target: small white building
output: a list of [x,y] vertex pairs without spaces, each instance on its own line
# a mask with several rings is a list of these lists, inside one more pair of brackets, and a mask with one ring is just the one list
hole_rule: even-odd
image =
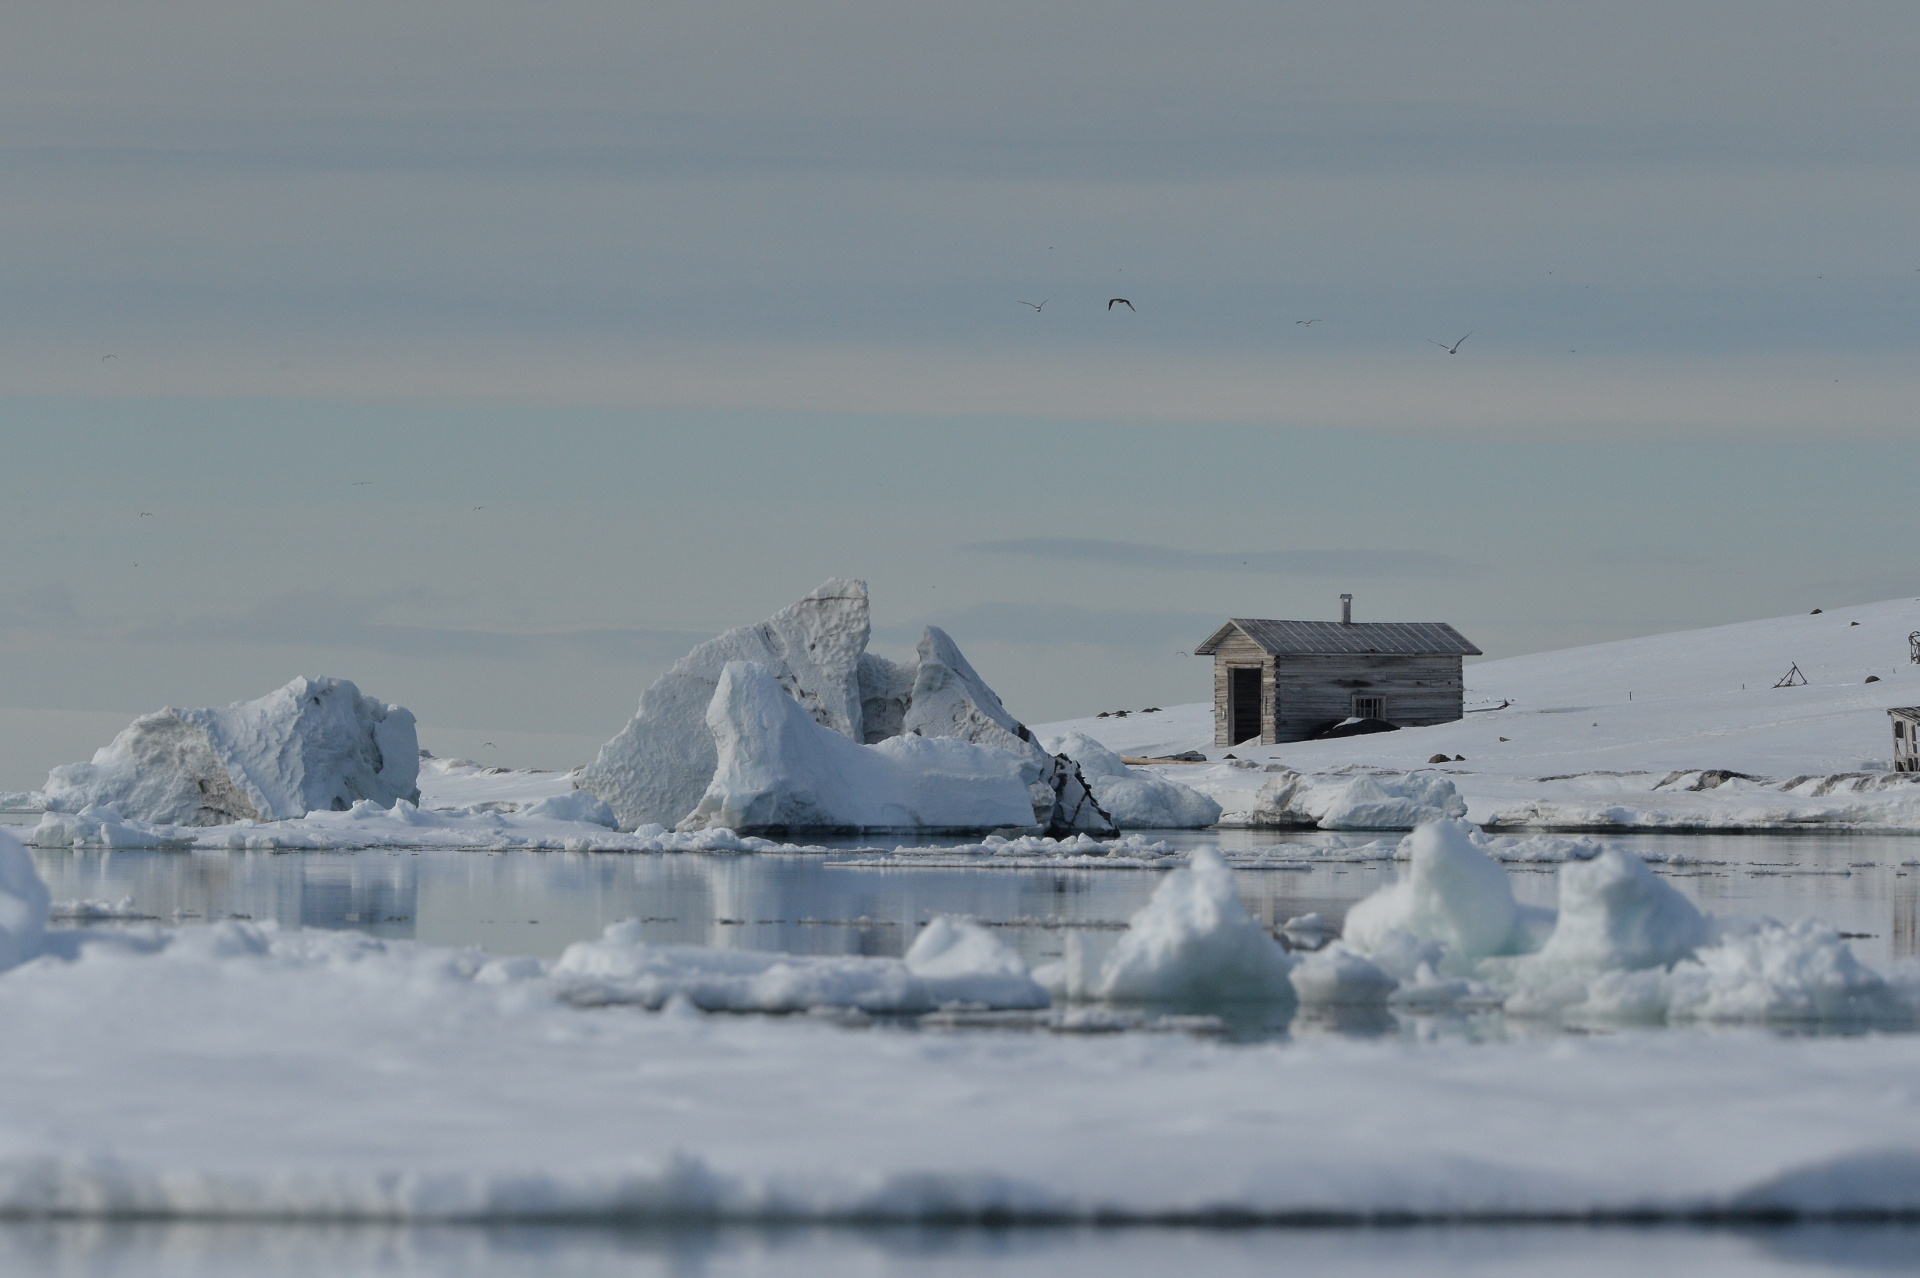
[[1920,772],[1920,706],[1890,708],[1887,712],[1891,718],[1894,741],[1894,771],[1899,772]]

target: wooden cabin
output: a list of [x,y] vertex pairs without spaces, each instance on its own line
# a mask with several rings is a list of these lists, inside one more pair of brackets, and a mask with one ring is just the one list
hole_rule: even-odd
[[1900,707],[1887,710],[1891,719],[1894,742],[1893,766],[1895,772],[1920,772],[1920,707]]
[[1309,739],[1349,719],[1378,719],[1397,727],[1422,726],[1460,720],[1464,712],[1463,657],[1482,653],[1448,624],[1433,622],[1353,622],[1350,595],[1342,595],[1342,621],[1334,622],[1232,618],[1193,652],[1215,658],[1215,746],[1224,747],[1255,741],[1266,744]]

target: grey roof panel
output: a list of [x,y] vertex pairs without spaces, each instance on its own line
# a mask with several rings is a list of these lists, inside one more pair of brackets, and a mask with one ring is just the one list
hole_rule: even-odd
[[1446,623],[1422,622],[1365,622],[1346,624],[1335,622],[1234,618],[1231,622],[1270,655],[1388,654],[1397,655],[1482,655],[1482,651]]

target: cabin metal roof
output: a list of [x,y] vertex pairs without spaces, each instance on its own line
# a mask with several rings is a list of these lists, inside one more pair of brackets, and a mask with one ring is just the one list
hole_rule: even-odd
[[1887,710],[1887,714],[1920,721],[1920,706],[1912,707],[1894,707]]
[[1448,624],[1433,622],[1336,622],[1233,618],[1194,650],[1194,655],[1212,655],[1236,628],[1269,655],[1389,654],[1394,655],[1482,655],[1482,651]]

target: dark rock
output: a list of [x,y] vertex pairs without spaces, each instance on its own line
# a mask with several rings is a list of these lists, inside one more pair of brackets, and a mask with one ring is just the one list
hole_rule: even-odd
[[1464,756],[1455,754],[1452,761],[1466,761]]
[[1880,677],[1869,675],[1863,682],[1870,683],[1880,681]]
[[1436,753],[1426,761],[1430,764],[1436,764],[1450,762],[1452,761],[1451,757],[1441,753]]
[[1335,721],[1313,735],[1312,739],[1329,739],[1399,730],[1397,726],[1381,719],[1369,718],[1351,722]]
[[1824,611],[1819,608],[1814,608],[1809,615],[1819,615]]

